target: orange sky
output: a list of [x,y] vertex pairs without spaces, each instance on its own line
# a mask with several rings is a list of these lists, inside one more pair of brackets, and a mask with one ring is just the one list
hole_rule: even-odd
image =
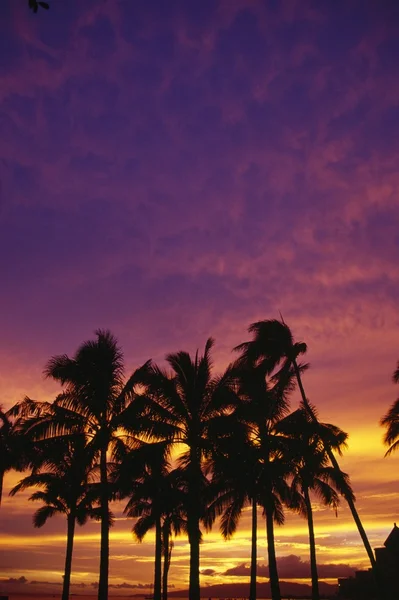
[[[350,473],[357,498],[358,508],[373,547],[382,545],[397,517],[398,485],[395,475],[397,457],[385,458],[378,418],[388,405],[395,390],[390,380],[386,360],[370,361],[367,369],[356,365],[356,360],[350,361],[350,355],[359,347],[363,348],[365,356],[369,355],[365,332],[354,326],[345,350],[337,352],[342,340],[329,338],[310,341],[309,358],[313,366],[305,376],[305,382],[310,398],[318,405],[321,418],[339,425],[350,433],[349,447],[341,461],[342,468]],[[1,562],[0,575],[2,579],[25,577],[29,580],[59,582],[62,576],[65,542],[65,524],[62,518],[55,518],[40,531],[34,530],[31,521],[33,506],[27,503],[25,493],[13,498],[7,498],[7,490],[20,479],[19,473],[11,473],[6,477],[4,501],[0,518],[2,532],[0,540]],[[342,563],[358,568],[367,568],[367,559],[358,534],[345,503],[340,507],[338,515],[315,503],[315,517],[318,559],[321,564]],[[150,584],[153,574],[154,537],[150,533],[143,544],[135,543],[130,532],[131,524],[116,505],[117,521],[111,533],[111,546],[110,581],[114,584]],[[242,576],[235,577],[223,575],[226,570],[250,561],[250,519],[246,512],[235,537],[229,542],[223,541],[216,528],[206,536],[201,549],[201,570],[212,569],[214,574],[201,577],[203,585],[244,580]],[[90,583],[96,580],[99,548],[99,525],[92,523],[77,529],[74,560],[73,583]],[[307,522],[294,515],[287,515],[287,524],[276,531],[278,556],[285,557],[293,554],[308,561]],[[171,583],[177,587],[185,587],[188,574],[188,543],[186,539],[177,539],[175,545],[170,576]],[[262,520],[259,525],[259,564],[266,564],[265,526]],[[50,384],[43,385],[41,399],[51,398]],[[335,362],[346,364],[346,368],[335,369],[322,367]],[[313,347],[322,359],[319,367]],[[378,382],[377,372],[385,372],[385,376]],[[294,407],[299,398],[294,394],[292,402]],[[36,376],[40,386],[40,371]]]

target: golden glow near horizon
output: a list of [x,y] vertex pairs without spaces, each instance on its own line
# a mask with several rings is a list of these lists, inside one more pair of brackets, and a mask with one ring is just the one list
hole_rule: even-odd
[[[15,520],[15,527],[10,525],[0,537],[0,554],[7,554],[11,561],[6,569],[0,567],[0,578],[23,576],[31,580],[56,582],[61,580],[66,536],[66,522],[58,517],[38,531],[31,524],[31,516],[38,505],[27,501],[29,490],[13,498],[7,497],[8,490],[20,480],[23,474],[12,472],[6,475],[4,500],[0,512],[0,522],[5,514],[9,523]],[[392,527],[398,500],[398,488],[392,480],[392,469],[397,458],[384,459],[381,430],[359,420],[349,437],[348,447],[340,461],[341,467],[350,473],[357,498],[358,509],[373,547],[381,545]],[[323,564],[348,564],[356,568],[368,568],[368,561],[356,528],[343,499],[336,518],[333,512],[313,501],[318,561]],[[115,504],[116,522],[110,533],[111,561],[111,580],[115,585],[151,583],[153,576],[154,533],[150,531],[141,545],[134,541],[131,532],[132,522],[122,515],[122,504]],[[201,547],[201,570],[210,570],[215,573],[211,576],[202,575],[202,582],[208,584],[245,581],[246,577],[223,574],[243,563],[249,565],[250,553],[250,510],[245,509],[237,532],[230,542],[223,540],[216,523],[211,533],[204,533],[204,542]],[[96,581],[97,575],[100,532],[99,524],[92,522],[82,528],[77,528],[75,538],[74,580],[76,584]],[[276,546],[278,556],[283,557],[293,554],[305,561],[309,561],[308,536],[306,520],[288,513],[285,526],[276,528]],[[184,588],[187,583],[189,547],[186,538],[178,538],[175,543],[170,574],[170,584]],[[50,572],[39,559],[35,568],[23,569],[18,558],[22,550],[34,552],[35,556],[51,557],[52,566]],[[258,535],[258,564],[267,564],[266,534],[263,520],[259,518]],[[25,523],[21,531],[18,522]],[[179,454],[175,448],[173,459]],[[134,569],[129,568],[128,564],[135,564]]]

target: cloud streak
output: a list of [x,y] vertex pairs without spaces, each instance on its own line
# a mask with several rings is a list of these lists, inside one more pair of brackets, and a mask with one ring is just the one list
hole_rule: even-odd
[[[310,562],[302,559],[300,556],[292,555],[281,557],[278,561],[278,565],[279,577],[287,579],[310,579]],[[347,564],[328,564],[318,563],[318,574],[321,579],[336,579],[339,577],[347,577],[354,576],[355,569]],[[250,567],[245,563],[226,570],[223,575],[227,576],[246,577],[250,577]],[[269,569],[267,565],[258,564],[257,573],[259,577],[269,577]]]

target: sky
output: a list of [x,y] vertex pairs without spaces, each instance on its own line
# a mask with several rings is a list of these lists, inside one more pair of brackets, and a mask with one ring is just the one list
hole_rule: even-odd
[[[360,514],[373,546],[381,546],[398,517],[398,455],[385,459],[379,420],[398,395],[391,379],[398,358],[399,234],[399,82],[396,71],[399,52],[399,6],[395,0],[86,0],[51,0],[50,11],[29,12],[26,0],[3,0],[0,21],[0,402],[7,408],[25,396],[50,401],[60,389],[42,378],[43,367],[52,354],[71,353],[98,328],[111,328],[124,350],[127,374],[150,357],[162,365],[166,352],[201,349],[210,335],[215,336],[214,367],[218,373],[232,360],[231,348],[248,338],[247,327],[252,321],[283,316],[297,339],[307,342],[310,367],[303,384],[321,419],[338,425],[349,433],[349,447],[340,463],[351,476]],[[34,508],[24,493],[11,499],[6,495],[21,475],[7,474],[4,501],[0,510],[0,582],[4,590],[59,590],[64,563],[65,522],[55,518],[39,531],[31,523]],[[336,514],[315,504],[317,548],[323,579],[335,581],[337,564],[342,575],[367,566],[367,559],[354,525],[344,504]],[[116,506],[117,522],[111,534],[110,581],[116,593],[139,591],[153,580],[153,535],[140,545],[131,538],[131,524]],[[250,551],[249,517],[246,513],[233,541],[223,542],[216,527],[201,546],[202,585],[247,580]],[[292,579],[305,577],[308,558],[306,523],[297,516],[287,515],[287,524],[276,532],[281,574]],[[76,590],[89,591],[98,579],[99,525],[91,524],[77,530],[72,580]],[[169,581],[178,589],[186,587],[188,572],[188,542],[182,537],[175,544]],[[259,526],[259,572],[267,565],[264,525]],[[295,392],[292,407],[299,403]]]

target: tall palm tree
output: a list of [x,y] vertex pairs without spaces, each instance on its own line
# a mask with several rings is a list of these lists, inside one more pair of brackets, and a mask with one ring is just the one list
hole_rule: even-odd
[[10,492],[11,496],[28,488],[37,487],[42,489],[30,495],[29,501],[40,501],[44,504],[34,513],[33,522],[35,527],[42,527],[48,519],[57,514],[65,514],[67,519],[67,542],[62,596],[62,600],[68,600],[69,596],[75,524],[83,525],[89,518],[99,518],[99,510],[94,506],[97,494],[94,487],[90,483],[93,467],[93,458],[86,448],[84,438],[81,436],[74,439],[59,439],[54,443],[40,444],[40,465],[33,470],[32,474],[22,479]]
[[98,600],[108,600],[109,538],[109,505],[110,489],[108,477],[107,452],[112,460],[118,460],[125,452],[124,448],[136,445],[135,434],[141,429],[140,414],[143,410],[143,403],[132,401],[136,399],[135,386],[140,382],[142,374],[149,366],[149,361],[139,369],[125,382],[124,375],[123,354],[114,336],[108,330],[96,330],[96,339],[83,342],[72,358],[62,355],[51,358],[45,369],[45,375],[61,384],[63,389],[53,403],[40,403],[27,399],[19,408],[25,420],[24,430],[34,439],[61,437],[83,432],[87,440],[87,447],[93,450],[99,461],[100,481],[101,542]]
[[[399,397],[391,406],[379,423],[387,429],[384,437],[384,443],[389,446],[386,456],[399,448]],[[399,383],[399,361],[396,370],[394,371],[393,378],[394,383]]]
[[155,424],[161,422],[169,425],[173,431],[172,438],[174,442],[182,445],[183,451],[178,461],[184,475],[187,495],[187,527],[190,549],[190,569],[189,596],[190,600],[200,600],[200,585],[199,578],[201,533],[200,522],[204,522],[205,512],[204,500],[209,483],[204,473],[204,460],[209,454],[215,441],[229,431],[229,412],[236,401],[236,397],[232,390],[230,372],[226,373],[220,377],[213,377],[212,372],[211,351],[214,340],[208,339],[205,346],[204,354],[200,357],[197,352],[194,358],[184,351],[168,355],[166,359],[171,369],[171,373],[153,365],[146,381],[148,410]]
[[[256,503],[262,505],[266,521],[266,527],[270,583],[273,600],[280,600],[281,596],[277,566],[274,529],[274,523],[283,524],[284,520],[283,504],[289,500],[289,487],[287,481],[292,469],[288,453],[290,441],[276,432],[276,425],[288,410],[288,397],[292,386],[289,378],[283,379],[272,387],[267,380],[263,365],[250,365],[239,359],[233,369],[238,387],[239,404],[234,414],[236,419],[248,427],[248,441],[251,447],[254,481],[251,496],[253,510],[252,515],[254,531],[256,524]],[[252,586],[251,593],[254,594],[254,575],[256,567],[252,561]]]
[[0,506],[1,506],[3,487],[4,476],[6,472],[12,469],[21,471],[29,465],[29,458],[33,455],[28,451],[29,443],[27,440],[19,431],[19,421],[14,412],[14,408],[5,412],[0,405]]
[[[313,422],[318,423],[317,418],[306,396],[301,377],[301,365],[297,362],[298,357],[306,353],[307,347],[304,342],[295,342],[291,331],[284,321],[272,320],[265,320],[250,324],[249,332],[253,334],[253,339],[237,346],[236,350],[242,351],[241,361],[248,364],[262,365],[269,374],[274,373],[275,380],[284,377],[294,372],[301,395],[304,408]],[[343,495],[348,504],[372,566],[376,581],[380,580],[374,555],[371,546],[355,505],[355,498],[352,490],[348,487]],[[345,491],[345,482],[337,460],[327,441],[323,440],[326,452],[336,472],[337,476],[342,478],[341,485]],[[280,370],[275,374],[275,369],[280,365]]]
[[129,494],[130,498],[124,511],[128,517],[138,518],[132,530],[136,538],[141,542],[150,528],[155,527],[155,552],[154,575],[154,600],[161,600],[161,562],[162,558],[161,539],[161,528],[162,502],[165,491],[165,481],[169,472],[168,451],[168,445],[163,442],[157,443],[147,443],[143,442],[140,446],[127,454],[123,462],[119,465],[116,480],[117,493],[121,498]]
[[[168,577],[171,561],[172,552],[174,545],[172,535],[177,536],[183,533],[187,533],[186,502],[184,495],[179,483],[173,482],[171,492],[166,495],[166,503],[163,503],[161,537],[163,556],[162,591],[162,600],[167,600],[168,596]],[[176,471],[173,472],[176,477]]]
[[[316,425],[310,418],[307,412],[302,408],[289,415],[279,422],[276,427],[279,432],[292,437],[295,441],[293,459],[295,467],[291,485],[292,491],[292,507],[302,514],[308,520],[312,590],[312,600],[320,600],[319,590],[313,515],[310,493],[311,491],[324,505],[333,507],[336,511],[339,504],[339,497],[336,490],[342,494],[350,485],[347,475],[337,476],[336,470],[329,465],[329,459],[322,440],[329,439],[329,445],[340,454],[346,445],[347,434],[337,427],[329,424],[320,423]],[[345,489],[342,489],[342,478],[346,482]]]
[[[181,485],[182,475],[179,469],[170,470],[170,465],[164,456],[163,443],[151,444],[141,452],[136,453],[142,455],[146,463],[143,467],[141,475],[136,477],[130,486],[131,496],[124,510],[126,515],[137,519],[132,531],[136,538],[141,542],[150,529],[155,528],[154,594],[154,600],[167,599],[167,583],[172,549],[171,536],[174,531],[176,536],[187,529],[185,516],[185,495]],[[162,574],[162,555],[164,559],[164,569]],[[136,463],[138,457],[133,458]]]
[[[234,535],[243,511],[246,507],[251,507],[251,548],[250,571],[250,583],[249,600],[256,600],[257,574],[257,517],[260,471],[261,467],[257,450],[249,436],[249,429],[244,425],[241,431],[235,431],[233,435],[217,445],[207,468],[208,472],[212,474],[211,482],[214,496],[208,508],[212,520],[216,515],[220,517],[220,531],[224,539],[228,540]],[[243,479],[242,473],[246,473]]]

